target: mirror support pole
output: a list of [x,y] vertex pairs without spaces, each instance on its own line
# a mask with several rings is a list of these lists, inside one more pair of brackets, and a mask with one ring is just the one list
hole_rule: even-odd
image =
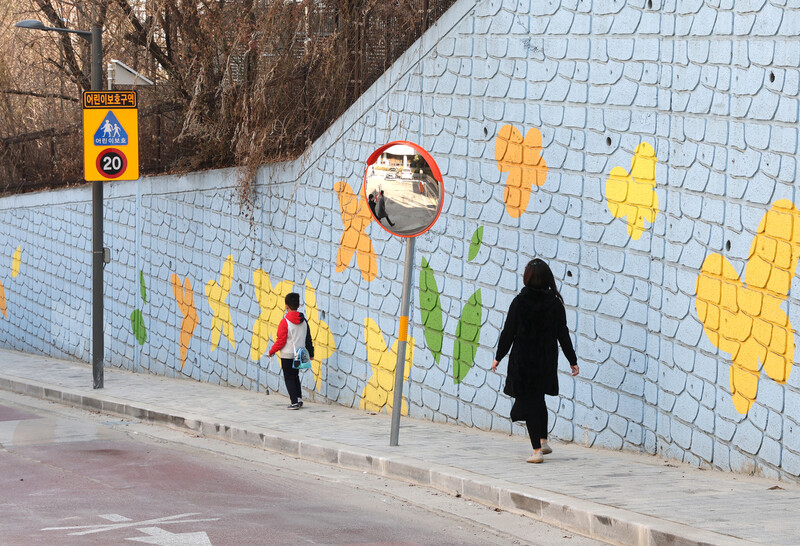
[[405,367],[410,301],[413,278],[414,255],[415,245],[415,237],[407,237],[406,242],[406,254],[401,305],[401,312],[398,337],[397,356],[394,385],[390,440],[390,446],[398,446],[399,432],[400,418],[402,411],[403,389]]

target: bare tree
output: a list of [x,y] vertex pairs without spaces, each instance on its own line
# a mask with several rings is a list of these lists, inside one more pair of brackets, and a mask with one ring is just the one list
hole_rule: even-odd
[[[207,1],[159,0],[95,0],[87,3],[58,0],[7,0],[8,5],[0,10],[0,25],[6,29],[22,18],[38,18],[50,26],[86,30],[96,21],[104,27],[104,59],[118,58],[157,83],[153,88],[140,88],[140,159],[142,173],[173,172],[242,165],[241,198],[249,200],[252,177],[259,164],[296,157],[335,120],[454,0],[228,0]],[[0,191],[15,192],[82,182],[81,131],[81,93],[89,88],[90,51],[87,42],[70,34],[17,30],[0,33]]]

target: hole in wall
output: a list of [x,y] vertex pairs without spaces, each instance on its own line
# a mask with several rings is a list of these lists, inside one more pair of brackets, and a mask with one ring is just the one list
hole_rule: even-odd
[[488,136],[488,130],[485,126],[483,129],[483,131],[485,136]]
[[567,277],[571,277],[573,276],[571,271],[568,270],[567,273]]
[[730,251],[731,247],[731,242],[732,241],[728,240],[725,246],[727,251]]
[[648,0],[647,5],[648,9],[652,9],[653,8],[653,4],[652,0]]
[[243,292],[243,287],[242,283],[239,283],[239,291],[242,292]]
[[611,146],[612,141],[610,137],[608,137],[607,136],[606,141],[607,146]]
[[174,268],[173,267],[172,261],[170,259],[168,268],[170,269]]
[[774,82],[775,80],[775,76],[774,72],[770,72],[769,79],[770,82]]

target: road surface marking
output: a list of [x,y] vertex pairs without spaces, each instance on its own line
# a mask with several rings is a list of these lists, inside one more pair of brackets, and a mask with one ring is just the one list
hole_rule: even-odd
[[220,518],[188,519],[180,519],[198,515],[200,513],[188,513],[178,515],[170,516],[137,522],[131,521],[108,524],[55,527],[43,528],[42,531],[71,530],[79,531],[77,532],[69,533],[70,535],[79,536],[119,529],[159,524],[188,523],[217,521]]
[[172,533],[163,529],[156,527],[149,527],[147,528],[138,528],[137,530],[150,536],[146,537],[126,538],[126,540],[158,545],[161,546],[211,546],[212,544],[205,532]]

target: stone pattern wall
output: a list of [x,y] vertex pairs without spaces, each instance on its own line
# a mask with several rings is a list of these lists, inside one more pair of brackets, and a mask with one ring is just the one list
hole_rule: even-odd
[[[697,289],[708,255],[721,254],[739,278],[719,286],[753,285],[746,273],[762,219],[779,199],[796,203],[800,66],[800,4],[767,2],[461,0],[297,161],[263,168],[251,216],[236,204],[234,170],[107,184],[106,231],[114,262],[107,267],[107,356],[112,365],[252,389],[283,389],[276,362],[252,354],[255,325],[265,312],[254,291],[258,269],[269,275],[268,293],[277,294],[285,281],[315,305],[316,328],[336,341],[322,364],[303,377],[306,396],[354,407],[381,408],[380,380],[366,388],[397,340],[405,245],[372,223],[363,229],[377,256],[378,274],[369,281],[353,256],[341,271],[336,261],[346,223],[335,184],[342,181],[358,196],[367,157],[375,148],[392,140],[410,140],[429,150],[443,173],[447,195],[439,222],[417,241],[412,321],[413,363],[405,390],[410,416],[524,435],[508,418],[512,400],[502,394],[505,364],[497,375],[489,369],[507,308],[521,286],[521,271],[532,256],[548,260],[560,285],[582,372],[572,379],[562,358],[561,397],[548,399],[555,438],[614,449],[640,450],[704,466],[796,480],[800,473],[800,375],[790,373],[780,382],[756,370],[757,396],[746,414],[732,404],[732,355],[711,342],[716,328],[697,314]],[[4,347],[90,361],[91,198],[86,189],[0,199],[5,258],[22,246],[20,276],[1,274],[9,316],[0,322]],[[499,151],[498,136],[516,134],[523,149],[532,151],[539,136],[544,182],[532,188],[529,201],[517,216],[505,195],[514,163]],[[461,381],[454,380],[454,348],[465,305],[480,290],[480,337],[472,366]],[[424,335],[419,292],[423,258],[433,274],[443,315],[441,356],[437,363]],[[191,279],[199,323],[193,331],[184,364],[179,356],[181,312],[173,295],[172,274]],[[780,300],[790,339],[800,319],[795,276]],[[218,320],[204,289],[213,280],[223,289],[231,321]],[[712,297],[720,307],[735,309],[737,292],[722,287]],[[140,309],[148,338],[142,344],[132,330],[131,312]],[[776,228],[765,235],[796,250],[798,240]],[[230,288],[224,291],[224,265],[230,255],[234,264]],[[756,336],[756,315],[736,336]],[[781,353],[794,364],[794,343]],[[481,243],[471,248],[480,227]]]

